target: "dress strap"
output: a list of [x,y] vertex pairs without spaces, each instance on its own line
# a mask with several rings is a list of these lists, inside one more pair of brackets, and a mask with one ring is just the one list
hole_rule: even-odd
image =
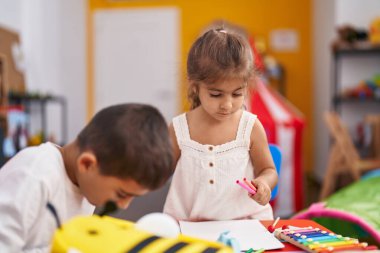
[[174,118],[173,119],[173,125],[175,132],[178,144],[181,144],[182,141],[189,140],[190,138],[190,136],[187,121],[186,117],[186,113],[184,113]]
[[237,139],[246,142],[248,145],[249,147],[250,142],[250,138],[252,129],[254,124],[257,117],[257,116],[249,112],[245,111],[243,111],[240,122],[239,121],[239,126],[237,135]]

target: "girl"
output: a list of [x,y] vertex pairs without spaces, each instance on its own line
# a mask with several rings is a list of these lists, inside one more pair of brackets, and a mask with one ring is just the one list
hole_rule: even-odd
[[[269,202],[271,195],[271,190],[277,183],[277,175],[269,149],[264,128],[256,116],[244,110],[244,101],[247,94],[248,82],[252,79],[253,67],[251,50],[245,39],[238,34],[234,34],[223,29],[212,29],[196,40],[189,52],[187,64],[187,71],[189,82],[189,98],[191,102],[191,111],[175,117],[169,129],[173,142],[176,168],[164,208],[164,212],[179,220],[197,221],[206,220],[226,220],[251,218],[262,219],[273,219],[273,213]],[[249,194],[235,183],[243,178],[251,179],[258,192],[254,195]]]

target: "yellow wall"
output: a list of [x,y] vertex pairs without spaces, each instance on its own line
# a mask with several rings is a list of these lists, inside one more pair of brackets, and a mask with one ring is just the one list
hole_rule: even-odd
[[222,19],[228,22],[242,26],[253,36],[262,36],[268,41],[269,32],[274,29],[289,28],[294,29],[299,33],[300,47],[297,53],[279,53],[269,52],[283,64],[286,72],[286,96],[305,115],[307,123],[304,138],[304,153],[305,169],[310,170],[312,163],[312,146],[313,120],[312,116],[313,108],[311,61],[311,0],[214,0],[134,0],[125,1],[99,0],[89,0],[88,13],[88,51],[88,117],[92,115],[94,111],[93,70],[92,33],[92,12],[97,9],[120,8],[165,7],[178,7],[181,13],[180,35],[181,47],[181,65],[182,74],[181,93],[183,104],[178,106],[183,110],[187,109],[185,67],[187,53],[191,45],[205,26],[209,24],[216,19]]

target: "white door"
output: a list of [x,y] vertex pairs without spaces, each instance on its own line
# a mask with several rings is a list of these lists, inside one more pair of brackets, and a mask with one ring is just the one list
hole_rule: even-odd
[[175,8],[143,8],[141,9],[101,10],[94,13],[94,42],[95,64],[94,68],[95,92],[95,110],[97,111],[106,106],[118,103],[131,102],[149,103],[156,106],[164,115],[168,122],[178,111],[179,91],[178,93],[180,67],[179,52],[179,11]]

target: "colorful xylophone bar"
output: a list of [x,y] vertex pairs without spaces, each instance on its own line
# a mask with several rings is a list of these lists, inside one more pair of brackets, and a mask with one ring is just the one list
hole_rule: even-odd
[[281,230],[283,229],[278,229],[274,232],[276,237],[284,240],[298,247],[303,249],[308,252],[315,253],[327,253],[339,251],[350,251],[373,250],[378,248],[375,246],[368,246],[368,243],[359,242],[358,239],[346,237],[325,231],[323,231],[318,228],[308,227],[303,228],[298,228],[294,229],[292,228]]

